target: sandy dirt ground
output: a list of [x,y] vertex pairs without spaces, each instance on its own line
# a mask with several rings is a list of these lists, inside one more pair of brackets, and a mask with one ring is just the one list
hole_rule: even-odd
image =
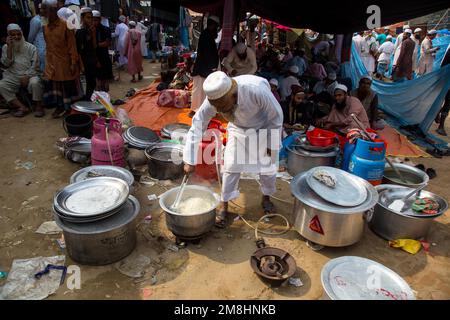
[[[359,256],[375,260],[392,269],[404,278],[416,293],[417,299],[450,299],[450,218],[448,212],[434,222],[427,240],[432,244],[428,254],[423,250],[414,255],[389,247],[387,242],[374,234],[366,227],[362,240],[357,244],[343,248],[325,248],[319,251],[312,251],[295,230],[278,237],[265,237],[267,244],[287,251],[294,256],[298,267],[297,274],[303,283],[302,287],[285,286],[278,288],[272,288],[260,281],[251,268],[249,262],[250,255],[256,250],[253,231],[240,220],[232,221],[232,225],[224,230],[215,229],[198,244],[191,244],[175,253],[167,248],[176,240],[166,227],[164,215],[156,201],[149,201],[146,195],[163,193],[165,188],[158,186],[139,185],[134,192],[141,204],[141,211],[138,217],[138,243],[132,257],[143,254],[152,260],[143,277],[134,279],[122,274],[112,265],[98,267],[81,266],[81,290],[69,290],[65,284],[48,299],[321,299],[323,292],[320,277],[321,268],[330,259],[346,255]],[[54,145],[56,140],[65,135],[60,120],[52,120],[49,111],[45,118],[39,119],[29,116],[22,119],[8,118],[0,119],[0,144],[2,148],[0,163],[0,271],[9,271],[13,260],[18,259],[66,254],[57,244],[60,235],[42,235],[34,233],[41,223],[52,220],[51,204],[56,191],[68,184],[70,176],[81,167],[64,159]],[[258,184],[254,181],[245,180],[240,183],[241,197],[235,202],[244,209],[234,206],[230,207],[232,212],[241,214],[253,224],[262,216]],[[430,182],[429,190],[450,199],[450,177],[449,172],[450,158],[438,159],[413,159],[413,161],[435,169],[439,175]],[[133,86],[129,81],[129,76],[122,72],[121,80],[112,85],[112,98],[122,98],[130,88],[139,88],[147,86],[157,74],[159,65],[146,62],[143,82]],[[277,197],[293,202],[288,183],[279,179]],[[291,215],[292,205],[274,200],[280,214]],[[20,167],[20,163],[31,161],[35,167],[29,170]],[[144,217],[151,214],[153,218],[150,224],[143,223]],[[76,264],[66,255],[66,265]],[[282,221],[274,219],[273,223],[282,225]]]

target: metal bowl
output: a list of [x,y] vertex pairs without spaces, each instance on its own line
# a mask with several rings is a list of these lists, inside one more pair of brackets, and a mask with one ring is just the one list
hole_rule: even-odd
[[184,164],[182,160],[183,150],[183,146],[177,144],[167,143],[160,143],[145,149],[145,154],[148,160],[148,168],[150,176],[156,179],[160,180],[177,179],[183,175],[183,170]]
[[[94,179],[90,179],[78,182],[65,187],[54,196],[54,206],[57,211],[65,215],[73,217],[91,217],[104,214],[120,208],[127,200],[129,195],[129,187],[127,183],[121,179],[110,177],[101,177]],[[118,197],[113,204],[98,210],[89,212],[72,211],[67,205],[67,201],[76,194],[80,192],[84,192],[88,189],[92,189],[96,187],[100,187],[109,188],[116,191],[118,193]],[[91,201],[95,200],[96,194],[89,194]]]
[[394,170],[387,164],[385,168],[383,180],[383,184],[390,184],[404,186],[413,188],[417,188],[422,185],[428,183],[430,177],[426,173],[419,169],[408,165],[402,164],[393,164],[401,173],[405,179],[409,181],[408,183],[404,183],[401,178],[397,176]]
[[192,196],[201,196],[209,200],[214,204],[213,208],[208,211],[202,211],[194,214],[186,215],[181,214],[170,209],[174,202],[180,187],[173,188],[160,196],[159,204],[166,214],[166,223],[169,230],[175,235],[179,237],[188,239],[193,238],[197,238],[202,236],[211,230],[215,222],[216,208],[220,201],[219,196],[208,188],[206,187],[194,185],[186,185],[183,194],[183,199]]
[[71,184],[82,181],[92,178],[103,177],[112,177],[121,179],[125,181],[131,189],[134,182],[134,177],[130,171],[121,167],[113,166],[109,166],[95,165],[80,169],[71,176],[70,181]]

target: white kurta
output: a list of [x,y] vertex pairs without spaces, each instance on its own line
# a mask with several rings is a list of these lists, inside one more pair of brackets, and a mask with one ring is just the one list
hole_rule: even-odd
[[296,77],[292,76],[289,76],[282,79],[280,84],[280,88],[281,100],[284,101],[292,94],[292,88],[291,90],[292,85],[300,85],[298,80]]
[[128,62],[126,56],[125,58],[126,37],[129,29],[127,25],[125,23],[121,23],[117,25],[113,36],[118,38],[117,39],[117,51],[118,49],[120,55],[119,60],[119,65],[124,65]]
[[356,50],[360,56],[361,58],[362,48],[362,43],[364,40],[364,38],[360,35],[359,34],[353,37],[353,42]]
[[435,54],[438,49],[438,47],[433,48],[432,43],[432,41],[427,37],[426,37],[421,44],[419,65],[418,72],[419,75],[423,75],[432,72],[435,58]]
[[148,29],[143,23],[139,22],[138,21],[136,29],[141,32],[141,52],[143,57],[147,57],[148,55],[148,47],[146,43],[146,36],[145,36],[148,30]]
[[375,68],[375,59],[373,55],[371,53],[371,49],[370,49],[372,44],[371,39],[363,38],[363,39],[360,44],[361,46],[361,59],[366,68],[366,70],[370,73],[374,72]]
[[397,39],[394,45],[394,53],[393,66],[395,66],[400,55],[401,43],[402,45],[403,37],[403,33],[399,35],[398,35]]
[[[242,75],[234,78],[238,85],[238,104],[235,114],[235,121],[229,123],[227,128],[228,134],[227,144],[224,157],[224,172],[233,173],[239,173],[244,172],[270,175],[277,173],[277,163],[266,154],[268,148],[272,150],[272,158],[277,157],[281,142],[281,134],[283,119],[283,113],[281,107],[270,90],[270,85],[266,79],[251,75]],[[199,110],[195,113],[192,126],[186,138],[186,144],[183,158],[184,162],[193,165],[199,163],[198,154],[199,143],[210,121],[218,112],[209,102],[206,98]]]
[[392,54],[393,54],[395,45],[390,41],[385,41],[378,49],[378,53],[379,51],[380,55],[378,59],[378,62],[382,62],[388,64],[390,64]]

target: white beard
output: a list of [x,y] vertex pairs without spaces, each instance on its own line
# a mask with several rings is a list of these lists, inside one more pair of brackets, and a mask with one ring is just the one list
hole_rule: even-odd
[[20,53],[24,50],[25,46],[25,41],[23,37],[22,36],[21,40],[13,42],[13,53],[18,54],[16,53]]

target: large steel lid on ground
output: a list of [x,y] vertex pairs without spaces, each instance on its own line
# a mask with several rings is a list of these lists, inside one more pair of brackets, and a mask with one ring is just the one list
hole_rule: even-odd
[[368,195],[363,203],[354,207],[350,207],[340,206],[326,200],[319,196],[311,189],[306,181],[309,171],[296,175],[290,183],[291,193],[301,202],[311,207],[322,211],[339,214],[352,214],[356,212],[364,212],[373,208],[376,204],[378,200],[378,194],[376,189],[369,183],[362,178],[356,177],[358,179],[364,184]]
[[182,123],[171,123],[173,124],[168,124],[161,129],[161,133],[166,136],[169,137],[173,136],[172,135],[175,131],[180,132],[188,132],[190,128],[190,126],[186,124]]
[[[310,188],[317,194],[325,200],[340,206],[349,207],[354,207],[360,205],[366,200],[368,192],[364,180],[343,170],[332,167],[321,166],[319,167],[315,167],[308,171],[307,182]],[[326,172],[332,176],[337,184],[333,187],[330,187],[314,178],[314,174],[319,171]]]
[[127,184],[131,187],[134,182],[134,177],[132,173],[128,170],[124,168],[116,166],[100,165],[95,165],[80,169],[71,176],[70,181],[71,184],[77,182],[86,180],[91,178],[102,177],[113,177],[121,179],[127,182]]
[[79,101],[72,104],[71,108],[76,111],[84,113],[94,114],[99,113],[105,113],[108,111],[107,110],[103,105],[88,101]]
[[134,126],[129,128],[124,132],[123,137],[125,141],[132,146],[139,148],[144,149],[156,143],[160,142],[160,138],[154,131],[150,129],[145,127]]
[[379,263],[365,258],[353,256],[345,256],[330,260],[322,269],[321,274],[321,279],[323,287],[328,297],[334,300],[416,300],[412,290],[403,278],[390,269]]

